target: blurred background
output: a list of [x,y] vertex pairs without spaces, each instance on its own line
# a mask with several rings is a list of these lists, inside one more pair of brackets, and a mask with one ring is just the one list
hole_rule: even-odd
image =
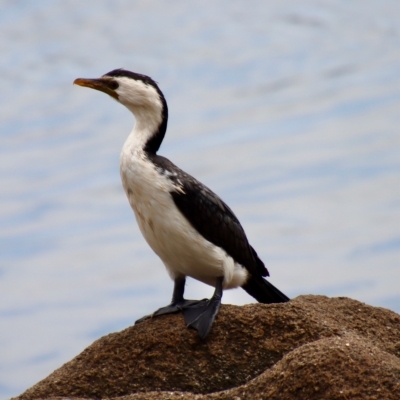
[[[129,111],[102,93],[71,85],[76,77],[94,78],[119,67],[149,75],[157,80],[169,103],[170,118],[168,131],[160,153],[216,191],[236,212],[253,246],[269,268],[272,282],[290,297],[308,293],[330,296],[345,296],[400,312],[400,3],[396,0],[357,0],[201,1],[45,0],[35,1],[0,1],[0,67],[1,71],[0,112],[0,399],[16,396],[66,362],[103,335],[126,328],[142,316],[169,302],[173,286],[162,264],[142,238],[122,188],[119,175],[119,152],[135,121]],[[214,289],[190,280],[186,289],[189,299],[210,296]],[[254,301],[243,290],[225,292],[224,303],[242,304]]]

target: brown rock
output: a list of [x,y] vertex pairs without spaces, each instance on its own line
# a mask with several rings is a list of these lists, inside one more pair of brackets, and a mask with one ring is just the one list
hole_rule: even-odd
[[124,397],[118,400],[159,399],[340,399],[400,399],[400,316],[389,310],[372,307],[348,298],[329,298],[322,296],[301,296],[287,303],[270,305],[256,304],[241,306],[223,305],[210,334],[203,342],[194,331],[186,328],[181,315],[162,316],[99,339],[75,358],[18,397],[19,400],[48,399],[59,397],[94,399]]

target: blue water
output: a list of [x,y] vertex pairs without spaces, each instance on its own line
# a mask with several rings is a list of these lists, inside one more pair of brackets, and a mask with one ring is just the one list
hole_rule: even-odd
[[[43,0],[35,2],[4,0],[0,6],[0,67],[1,71],[0,114],[0,399],[17,395],[79,353],[100,336],[130,326],[135,319],[167,303],[173,286],[162,265],[141,237],[124,194],[119,177],[119,152],[134,120],[122,106],[101,93],[71,85],[76,77],[97,77],[119,66],[149,75],[158,81],[167,99],[170,111],[169,130],[160,152],[213,189],[235,210],[253,245],[271,272],[271,281],[291,297],[308,293],[350,297],[400,312],[400,134],[400,6],[397,0],[313,1],[247,2],[223,1],[215,2],[111,1]],[[190,298],[209,296],[213,289],[190,280],[187,290]],[[253,301],[244,291],[236,290],[224,294],[224,302],[239,304]]]

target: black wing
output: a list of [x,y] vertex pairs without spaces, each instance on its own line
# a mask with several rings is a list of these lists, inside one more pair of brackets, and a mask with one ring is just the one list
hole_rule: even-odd
[[157,155],[152,157],[152,161],[157,165],[161,172],[170,178],[181,189],[170,193],[176,205],[192,226],[204,237],[210,242],[221,248],[238,263],[242,265],[254,276],[270,276],[267,270],[255,251],[250,245],[243,229],[233,211],[213,192],[194,178],[177,167],[167,159]]

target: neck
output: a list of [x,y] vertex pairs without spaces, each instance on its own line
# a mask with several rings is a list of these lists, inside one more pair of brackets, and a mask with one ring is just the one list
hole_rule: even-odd
[[141,150],[147,153],[154,154],[157,152],[162,142],[166,132],[168,119],[168,108],[164,98],[161,94],[159,101],[145,107],[136,107],[132,109],[128,107],[135,117],[135,124],[128,140],[132,150]]

